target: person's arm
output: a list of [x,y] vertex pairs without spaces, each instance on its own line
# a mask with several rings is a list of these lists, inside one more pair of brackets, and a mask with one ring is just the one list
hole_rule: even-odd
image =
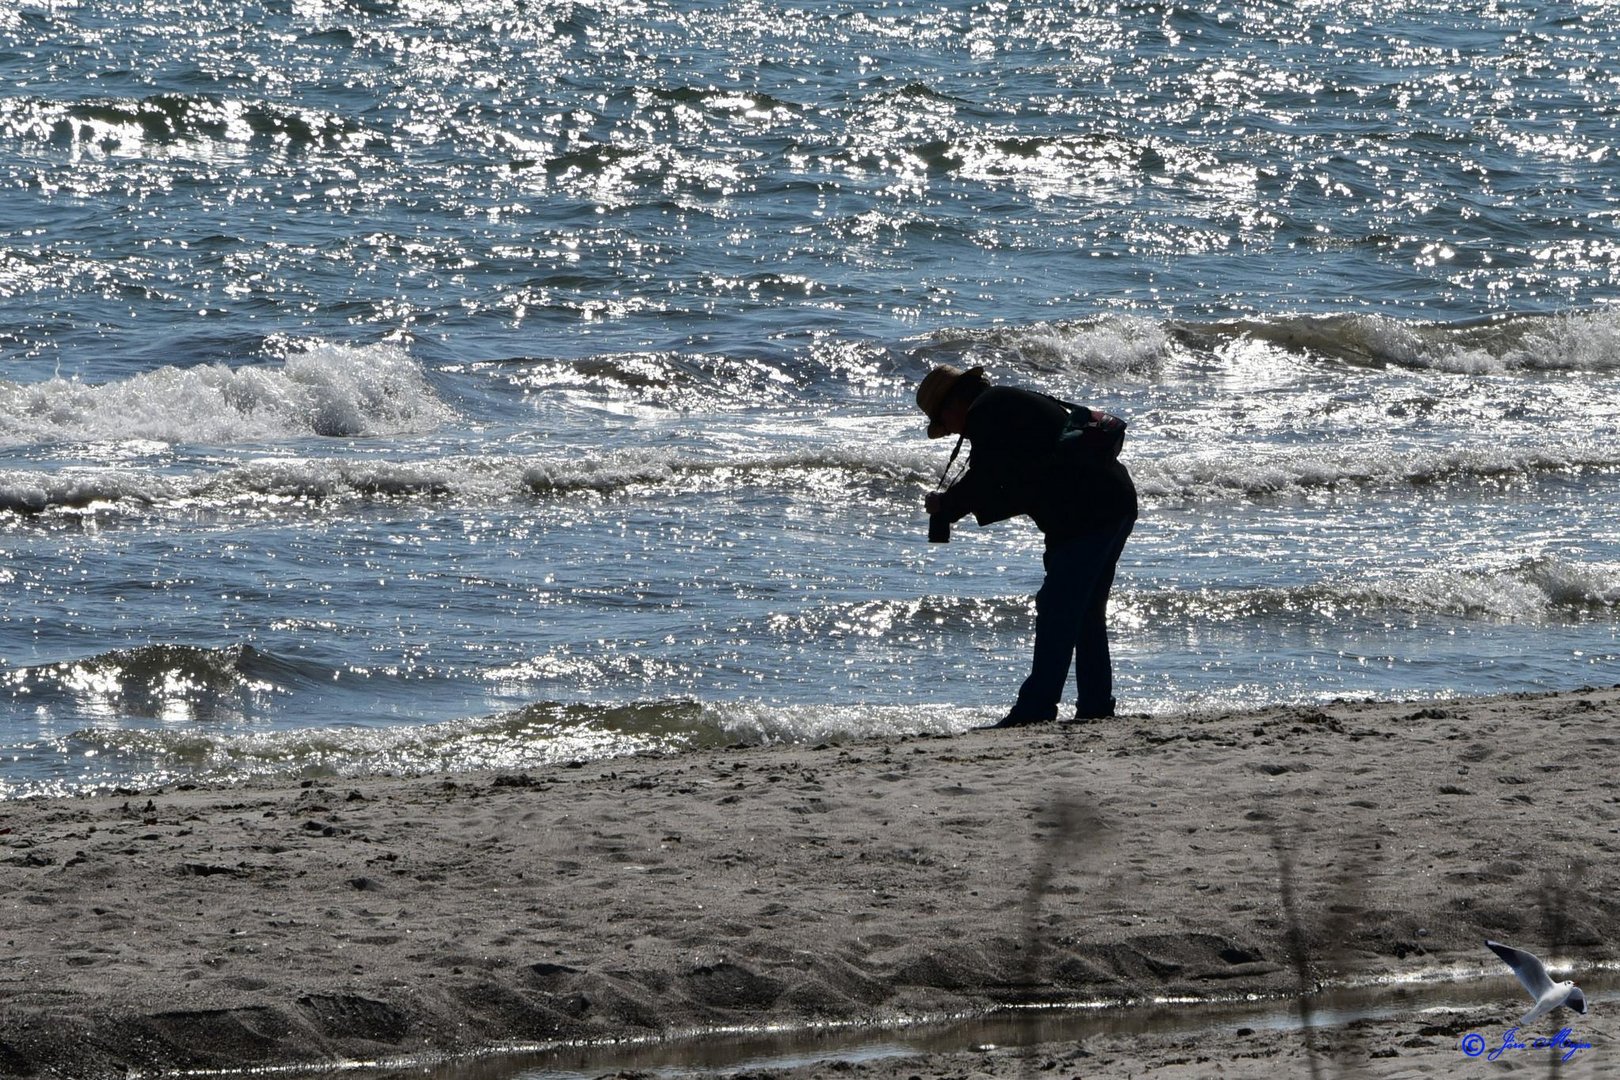
[[[986,470],[975,467],[971,459],[969,468],[957,481],[931,501],[931,513],[943,516],[953,523],[972,513],[978,515],[980,507],[987,502]],[[981,518],[980,525],[989,523]]]
[[1039,468],[1054,447],[1068,415],[1062,404],[1047,396],[1014,388],[990,387],[976,399],[966,414],[965,436],[973,447],[968,469],[959,480],[934,500],[939,512],[953,522],[971,513],[982,526],[1030,512],[1030,483],[1038,478]]
[[1016,401],[1009,402],[1005,396],[989,392],[968,412],[967,437],[972,446],[968,470],[937,499],[939,512],[954,522],[972,513],[980,526],[1007,519],[1024,511],[1017,496],[1018,452],[1014,440],[1018,431],[1018,417],[1009,413],[1008,404],[1017,405]]

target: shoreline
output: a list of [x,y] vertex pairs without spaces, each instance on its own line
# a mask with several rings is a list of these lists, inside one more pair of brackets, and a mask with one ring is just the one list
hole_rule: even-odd
[[[467,1054],[497,1046],[669,1035],[714,1026],[840,1022],[985,1011],[999,1006],[1149,996],[1296,995],[1301,989],[1436,963],[1489,969],[1488,936],[1581,966],[1620,958],[1620,741],[1620,688],[1443,701],[1341,703],[802,746],[756,747],[608,760],[513,774],[346,779],[0,802],[0,1076],[101,1077]],[[1435,1022],[1414,1016],[1369,1030],[1321,1033],[1322,1054],[1371,1076],[1422,1075],[1467,1064],[1454,1034],[1424,1034]],[[1205,1076],[1183,1038],[1099,1038],[1053,1047],[1046,1075]],[[974,1051],[840,1066],[855,1076],[1021,1075],[1027,1054]],[[1243,1055],[1217,1058],[1223,1075],[1273,1075],[1306,1041],[1259,1031],[1244,1038]],[[1594,1044],[1565,1069],[1614,1067],[1616,1031],[1599,1002],[1587,1016],[1553,1015]],[[1515,987],[1480,1018],[1500,1033],[1526,1008]]]

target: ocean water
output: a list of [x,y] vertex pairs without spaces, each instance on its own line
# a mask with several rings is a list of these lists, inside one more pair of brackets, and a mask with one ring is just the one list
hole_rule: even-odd
[[1393,0],[1380,3],[377,0],[11,0],[0,22],[0,797],[243,777],[525,766],[724,743],[960,730],[1000,715],[1026,668],[1041,538],[1027,523],[959,527],[949,546],[927,545],[921,505],[950,447],[924,439],[912,387],[935,362],[984,363],[996,381],[1038,387],[1124,415],[1144,514],[1120,568],[1112,620],[1121,707],[1156,714],[1289,702],[1557,690],[1620,679],[1620,25],[1609,3]]

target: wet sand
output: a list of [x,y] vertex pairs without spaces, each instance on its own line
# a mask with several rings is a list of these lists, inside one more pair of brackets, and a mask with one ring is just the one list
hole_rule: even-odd
[[[1435,968],[1497,972],[1482,939],[1505,940],[1585,969],[1620,958],[1620,688],[1449,702],[1340,704],[801,747],[752,748],[581,764],[522,775],[453,775],[148,792],[0,805],[0,1075],[96,1079],[149,1072],[409,1058],[574,1040],[671,1035],[699,1028],[938,1017],[1031,1003],[1270,994]],[[1477,1030],[1494,1045],[1530,1003],[1502,974],[1499,1007],[1365,1022],[1316,1034],[1238,1029],[1191,1034],[1102,1036],[1025,1050],[993,1049],[753,1073],[749,1076],[956,1077],[1430,1076],[1466,1069],[1547,1070],[1549,1050],[1514,1050],[1492,1065],[1463,1055],[1459,1039]],[[1614,1006],[1600,999],[1586,1018],[1561,1011],[1536,1026],[1588,1042],[1558,1075],[1611,1075],[1620,1065]]]

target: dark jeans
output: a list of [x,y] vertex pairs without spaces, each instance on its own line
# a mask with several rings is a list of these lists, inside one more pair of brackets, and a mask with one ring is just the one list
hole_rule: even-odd
[[1013,713],[1040,719],[1055,718],[1072,661],[1078,692],[1075,716],[1081,719],[1113,715],[1112,670],[1106,627],[1106,609],[1118,559],[1136,522],[1129,518],[1111,530],[1095,532],[1060,541],[1048,541],[1044,556],[1046,576],[1036,596],[1036,626],[1032,670],[1020,689]]

